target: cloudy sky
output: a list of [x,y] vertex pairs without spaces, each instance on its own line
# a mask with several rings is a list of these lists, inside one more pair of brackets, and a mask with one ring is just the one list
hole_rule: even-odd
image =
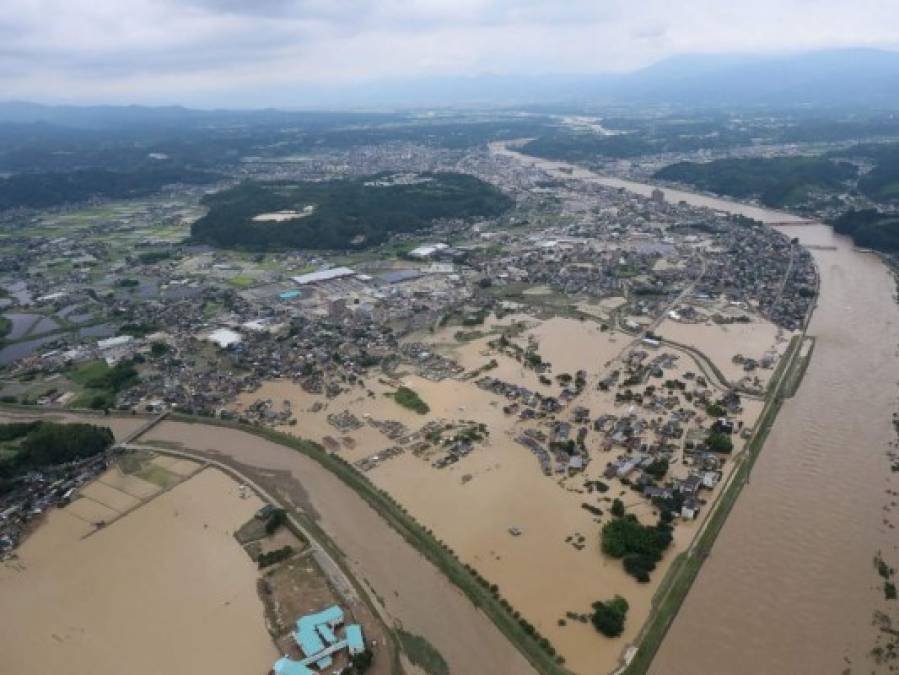
[[3,0],[0,16],[0,98],[59,102],[226,103],[232,105],[283,104],[304,87],[352,87],[361,83],[435,76],[618,72],[638,68],[670,55],[686,53],[777,52],[851,46],[899,48],[899,0],[559,0]]

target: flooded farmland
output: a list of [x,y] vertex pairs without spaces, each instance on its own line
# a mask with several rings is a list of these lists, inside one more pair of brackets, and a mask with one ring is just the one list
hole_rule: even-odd
[[423,636],[436,647],[446,660],[452,672],[493,672],[513,675],[533,672],[526,660],[485,616],[439,571],[409,545],[361,498],[331,473],[313,460],[289,448],[237,430],[164,420],[142,439],[149,443],[162,441],[181,445],[248,467],[255,467],[269,477],[278,477],[279,493],[314,517],[342,552],[356,577],[374,589],[388,614],[396,621]]
[[[83,495],[66,508],[50,510],[45,523],[19,548],[18,559],[0,565],[0,596],[7,621],[0,638],[4,672],[26,675],[51,672],[148,675],[211,672],[238,675],[261,672],[278,656],[263,621],[263,607],[256,590],[257,568],[233,538],[233,530],[252,516],[261,503],[256,497],[243,499],[236,483],[218,470],[206,469],[159,496],[151,483],[132,476],[106,474],[83,489]],[[98,531],[91,523],[100,517],[111,523]]]

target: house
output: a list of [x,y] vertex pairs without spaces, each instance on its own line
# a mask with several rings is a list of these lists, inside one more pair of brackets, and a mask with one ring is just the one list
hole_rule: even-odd
[[721,471],[705,471],[702,475],[702,487],[709,489],[714,489],[722,477]]
[[702,479],[696,475],[691,475],[679,484],[678,489],[681,494],[691,496],[695,495],[698,491],[702,483]]
[[638,465],[641,459],[637,458],[631,458],[621,463],[617,468],[616,474],[618,478],[623,478],[629,475]]
[[573,455],[569,460],[567,468],[570,475],[582,471],[584,467],[584,460],[583,456],[579,455]]
[[681,518],[693,520],[699,515],[700,507],[699,503],[696,499],[691,497],[684,500],[681,510]]
[[650,499],[655,498],[669,499],[674,496],[674,492],[671,488],[654,486],[646,486],[643,492],[644,496]]

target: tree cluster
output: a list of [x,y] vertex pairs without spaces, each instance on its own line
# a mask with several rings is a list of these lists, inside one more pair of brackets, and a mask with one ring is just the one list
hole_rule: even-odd
[[621,517],[617,517],[605,524],[601,534],[601,546],[602,552],[614,558],[622,559],[624,570],[641,582],[649,582],[649,575],[673,540],[671,525],[660,520],[655,526],[642,525],[632,513]]

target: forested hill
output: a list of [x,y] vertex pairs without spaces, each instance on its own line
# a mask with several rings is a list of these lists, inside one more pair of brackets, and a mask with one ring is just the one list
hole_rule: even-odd
[[138,198],[153,194],[166,185],[179,183],[190,184],[209,184],[223,177],[215,173],[174,167],[162,169],[148,169],[129,171],[114,171],[95,168],[61,172],[40,172],[15,174],[6,178],[0,178],[0,210],[19,208],[44,208],[77,203],[96,198],[109,199],[121,199]]
[[[192,225],[192,238],[196,241],[226,247],[261,249],[303,248],[340,250],[373,246],[383,242],[393,233],[414,232],[428,227],[435,219],[456,218],[467,219],[497,217],[510,208],[513,202],[496,187],[473,176],[455,173],[425,173],[414,177],[383,175],[345,180],[296,183],[279,182],[263,183],[247,182],[206,197],[203,202],[210,208],[208,214]],[[295,210],[299,216],[286,220],[253,220],[259,215]]]
[[680,162],[664,167],[654,174],[655,178],[689,184],[698,189],[741,199],[758,198],[765,206],[780,207],[793,205],[806,199],[813,190],[840,190],[845,183],[856,178],[858,171],[854,164],[823,158],[802,156],[794,157],[723,159],[703,163],[691,162]]
[[862,210],[851,210],[845,213],[830,223],[836,232],[850,236],[857,246],[868,248],[892,254],[899,254],[899,214],[884,213],[876,209],[864,209]]

